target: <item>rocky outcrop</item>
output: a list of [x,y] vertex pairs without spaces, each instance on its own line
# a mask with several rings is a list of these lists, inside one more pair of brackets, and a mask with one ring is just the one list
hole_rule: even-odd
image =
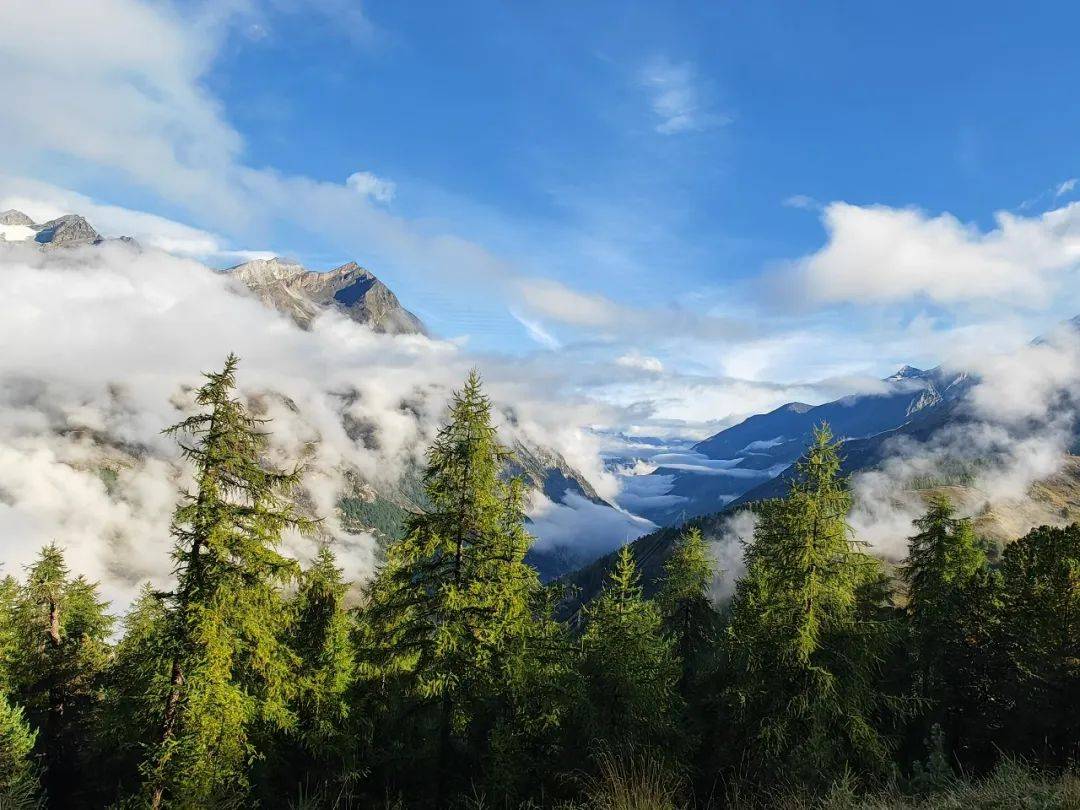
[[391,334],[424,334],[425,330],[421,320],[401,305],[395,294],[370,271],[352,262],[325,272],[311,271],[299,264],[278,258],[254,260],[237,266],[228,271],[266,304],[288,315],[301,327],[308,328],[319,312],[335,308],[355,321],[366,324],[376,331]]

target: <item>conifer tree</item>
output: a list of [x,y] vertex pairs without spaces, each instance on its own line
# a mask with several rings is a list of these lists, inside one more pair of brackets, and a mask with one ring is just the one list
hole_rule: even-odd
[[879,692],[880,662],[889,642],[889,629],[881,610],[886,589],[879,563],[858,549],[845,520],[852,500],[839,471],[838,447],[825,424],[815,430],[812,443],[797,464],[787,499],[763,503],[752,543],[745,549],[747,572],[737,583],[726,640],[733,682],[727,692],[728,704],[741,729],[752,762],[766,774],[800,775],[809,784],[827,782],[848,768],[880,772],[886,765],[890,746],[882,732],[881,716],[886,697]]
[[356,666],[352,638],[352,622],[343,602],[349,585],[344,582],[333,551],[324,544],[309,567],[301,574],[298,591],[289,606],[292,616],[286,639],[297,660],[293,701],[296,727],[274,736],[273,751],[264,768],[264,782],[278,795],[295,791],[297,785],[304,785],[309,790],[327,791],[350,780],[350,760],[354,746],[347,724],[351,709],[349,697]]
[[998,641],[1002,665],[996,697],[1003,706],[1003,725],[998,743],[1001,748],[1061,765],[1080,754],[1080,523],[1061,528],[1041,526],[1005,548],[1001,565],[1002,581]]
[[123,634],[116,646],[104,677],[104,697],[95,733],[96,781],[102,805],[113,796],[135,794],[139,785],[139,768],[148,748],[156,743],[161,730],[163,696],[168,693],[171,658],[166,644],[169,630],[163,597],[147,582],[123,618]]
[[16,702],[25,708],[31,726],[40,730],[36,742],[43,764],[45,790],[55,804],[72,804],[74,796],[85,788],[89,757],[91,716],[99,699],[100,679],[108,657],[108,640],[113,622],[97,592],[97,586],[80,576],[72,579],[62,551],[55,543],[42,548],[37,559],[28,567],[26,579],[19,592],[14,614],[16,638],[10,670],[11,688]]
[[419,729],[420,736],[435,739],[435,803],[445,802],[451,769],[470,730],[475,734],[479,697],[494,693],[531,631],[539,584],[535,571],[523,561],[530,539],[524,530],[521,484],[501,481],[500,475],[507,453],[497,440],[488,398],[483,394],[479,375],[474,371],[451,399],[448,418],[428,451],[424,480],[428,509],[410,519],[405,536],[388,548],[386,561],[372,585],[366,615],[367,674],[385,683],[400,684],[406,700],[420,703],[404,710],[410,717],[431,717],[433,727]]
[[664,635],[661,615],[655,604],[644,598],[636,563],[629,545],[622,548],[606,589],[586,608],[586,628],[581,640],[582,669],[587,688],[590,726],[589,737],[597,748],[616,756],[637,755],[650,748],[661,754],[669,749],[679,700],[676,688],[679,675],[679,666],[671,639]]
[[681,535],[665,565],[665,577],[656,601],[663,617],[664,631],[673,639],[681,664],[680,687],[684,694],[693,671],[701,669],[700,656],[711,646],[717,618],[715,609],[709,597],[709,591],[713,577],[713,565],[700,528],[692,527]]
[[37,733],[31,730],[20,708],[11,704],[4,693],[0,691],[0,808],[15,810],[27,810],[41,806],[40,793],[39,770],[34,760],[33,754]]
[[259,755],[251,739],[260,728],[288,728],[296,722],[289,708],[295,661],[283,638],[288,616],[281,586],[296,576],[296,563],[275,551],[285,529],[310,530],[313,524],[298,514],[290,497],[300,478],[300,469],[285,472],[269,468],[262,459],[268,438],[260,421],[234,395],[237,358],[231,354],[220,372],[205,374],[207,381],[197,392],[196,403],[205,410],[166,430],[179,438],[182,455],[194,466],[195,490],[184,494],[172,521],[177,586],[166,598],[168,632],[165,642],[169,664],[168,688],[162,698],[160,731],[143,771],[149,804],[155,808],[166,802],[180,806],[225,807],[243,803],[249,787],[249,763]]
[[0,693],[8,692],[12,687],[11,680],[11,671],[18,644],[17,621],[16,613],[18,605],[19,585],[15,578],[9,575],[0,579]]
[[934,724],[941,728],[941,742],[947,755],[956,755],[962,733],[962,725],[983,710],[985,677],[980,672],[988,655],[989,629],[985,622],[990,574],[985,550],[977,540],[970,520],[956,518],[954,508],[946,496],[938,495],[930,500],[926,514],[915,523],[919,531],[909,539],[908,559],[900,571],[909,591],[907,611],[910,621],[917,694],[927,703],[922,730],[928,738]]

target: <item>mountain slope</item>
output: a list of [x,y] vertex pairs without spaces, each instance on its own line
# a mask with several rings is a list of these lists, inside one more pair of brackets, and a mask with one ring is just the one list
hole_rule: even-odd
[[965,375],[948,373],[939,368],[925,371],[908,366],[882,381],[885,389],[879,393],[849,396],[816,406],[792,402],[765,414],[755,415],[692,446],[690,455],[656,456],[657,469],[651,474],[669,478],[666,504],[643,511],[644,516],[661,525],[670,525],[695,516],[715,512],[732,503],[742,502],[746,494],[767,486],[799,456],[814,426],[827,422],[837,437],[846,439],[870,437],[896,429],[961,397],[970,384]]

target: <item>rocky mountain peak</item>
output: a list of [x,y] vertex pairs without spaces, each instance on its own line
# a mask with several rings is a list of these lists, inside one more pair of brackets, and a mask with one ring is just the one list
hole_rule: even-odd
[[100,235],[81,215],[67,214],[36,227],[38,231],[35,241],[52,246],[70,245],[74,243],[95,242],[101,239]]
[[233,276],[250,286],[261,286],[278,282],[289,282],[308,271],[300,264],[277,257],[267,259],[254,259],[230,269]]
[[32,219],[23,212],[13,209],[9,209],[0,213],[0,225],[9,226],[16,226],[33,227],[34,223]]
[[356,321],[370,326],[376,331],[394,334],[422,334],[425,330],[419,319],[401,305],[394,293],[372,273],[355,262],[349,262],[326,272],[312,271],[299,264],[278,258],[248,261],[227,271],[250,289],[266,304],[288,315],[301,327],[307,328],[319,313],[328,309],[334,309]]
[[886,381],[896,381],[914,379],[922,379],[926,377],[927,372],[923,370],[910,365],[904,365],[899,370],[889,377],[885,378]]

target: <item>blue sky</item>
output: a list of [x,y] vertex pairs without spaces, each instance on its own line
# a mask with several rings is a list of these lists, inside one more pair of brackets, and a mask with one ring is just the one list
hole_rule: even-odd
[[92,14],[73,0],[15,0],[13,34],[0,35],[0,69],[12,112],[0,126],[0,165],[9,199],[76,193],[99,203],[152,213],[211,234],[220,247],[205,259],[220,265],[236,259],[228,250],[270,250],[324,269],[354,258],[378,273],[442,337],[463,340],[471,351],[515,354],[531,364],[565,365],[578,386],[627,407],[642,406],[658,421],[724,419],[794,398],[820,398],[864,384],[906,362],[927,364],[990,342],[1005,347],[1080,309],[1076,289],[1080,212],[1067,207],[1077,196],[1077,19],[1073,4],[629,3],[444,3],[326,0],[234,0],[212,4],[103,0]]

